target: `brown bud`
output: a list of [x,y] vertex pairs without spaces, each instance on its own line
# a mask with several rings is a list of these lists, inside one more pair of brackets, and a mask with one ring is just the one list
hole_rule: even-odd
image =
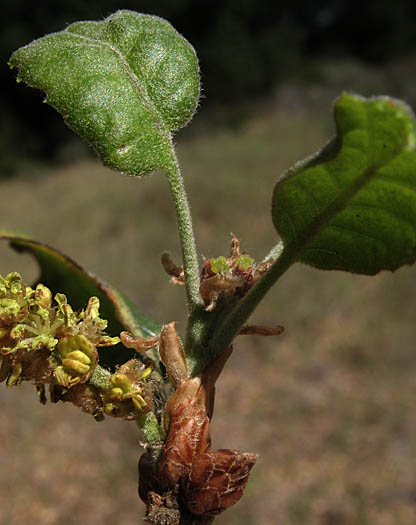
[[[207,415],[207,406],[212,407],[213,386],[222,366],[210,364],[201,376],[186,379],[180,383],[177,389],[169,400],[165,410],[164,419],[165,427],[168,433],[159,467],[161,485],[166,488],[175,486],[181,478],[189,473],[194,457],[207,451],[210,446],[209,419]],[[214,370],[210,372],[210,365]],[[228,351],[226,359],[231,351]],[[225,360],[221,357],[221,362]]]
[[214,392],[215,384],[218,378],[233,350],[232,344],[218,356],[208,364],[200,375],[182,381],[167,403],[164,416],[165,428],[168,432],[171,415],[175,415],[182,405],[193,405],[205,411],[209,418],[212,416],[214,400]]
[[250,472],[256,461],[257,455],[229,450],[219,450],[214,452],[207,452],[194,458],[189,475],[182,479],[183,500],[190,512],[199,516],[214,517],[238,501],[242,496],[249,477]]
[[164,445],[158,467],[158,476],[155,480],[150,456],[143,457],[139,466],[141,485],[139,492],[142,499],[149,504],[151,494],[161,494],[161,506],[168,493],[177,494],[189,511],[202,519],[213,517],[238,501],[242,495],[252,468],[256,460],[256,455],[228,450],[211,451],[208,410],[212,407],[214,386],[217,379],[232,351],[230,346],[206,367],[200,376],[184,379],[168,402],[165,412],[165,426],[167,430],[167,438]]
[[189,401],[178,405],[170,412],[168,436],[166,440],[159,465],[159,473],[161,484],[164,488],[175,487],[181,478],[189,473],[194,457],[208,450],[210,444],[209,421],[204,407],[199,406],[194,402]]
[[206,413],[205,407],[194,401],[189,401],[171,406],[169,429],[168,436],[163,449],[158,471],[158,485],[155,481],[144,459],[141,476],[150,476],[150,482],[143,481],[140,495],[145,502],[149,492],[158,486],[164,494],[180,485],[180,496],[184,504],[192,514],[206,518],[213,517],[238,501],[243,493],[251,470],[255,463],[257,455],[228,450],[210,451],[209,419]]

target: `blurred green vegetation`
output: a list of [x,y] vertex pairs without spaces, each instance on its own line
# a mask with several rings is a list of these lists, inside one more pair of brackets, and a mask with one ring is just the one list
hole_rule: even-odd
[[[255,314],[253,321],[285,325],[284,335],[273,339],[246,337],[237,338],[233,356],[218,384],[212,445],[258,452],[260,456],[243,500],[217,520],[218,524],[239,525],[411,525],[416,523],[416,481],[415,340],[416,278],[413,266],[369,278],[333,272],[321,272],[299,265],[288,271]],[[86,160],[57,169],[27,169],[14,179],[0,182],[2,200],[0,223],[3,227],[27,233],[57,247],[129,295],[145,313],[162,322],[178,321],[180,330],[184,329],[184,289],[170,284],[158,261],[163,250],[169,250],[178,262],[180,257],[174,214],[165,178],[161,173],[141,180],[119,176],[100,166],[96,160]],[[116,421],[97,423],[70,405],[40,405],[33,386],[9,389],[1,385],[0,465],[0,525],[20,525],[31,522],[47,525],[138,524],[143,508],[136,495],[137,469],[140,438],[134,424]],[[227,254],[231,231],[238,236],[245,251],[260,260],[277,240],[270,216],[271,193],[277,177],[294,162],[316,150],[333,133],[329,107],[335,91],[351,75],[351,81],[381,83],[377,73],[363,69],[357,80],[355,65],[339,69],[321,64],[335,79],[325,88],[286,86],[276,98],[250,107],[250,115],[237,130],[223,129],[178,139],[178,150],[192,206],[200,253],[211,258]],[[37,269],[29,257],[15,254],[6,246],[0,246],[0,273],[19,270],[28,281],[36,276]]]

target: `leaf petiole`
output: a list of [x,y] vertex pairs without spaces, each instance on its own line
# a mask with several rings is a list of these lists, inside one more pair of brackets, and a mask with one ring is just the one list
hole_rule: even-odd
[[173,160],[165,170],[169,184],[171,193],[175,208],[183,259],[185,283],[188,309],[189,316],[196,309],[202,305],[202,300],[199,293],[200,279],[195,239],[193,231],[192,220],[190,209],[179,165],[172,145]]

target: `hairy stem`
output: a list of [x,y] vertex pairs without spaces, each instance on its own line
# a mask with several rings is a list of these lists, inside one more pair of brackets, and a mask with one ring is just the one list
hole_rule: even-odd
[[147,412],[139,417],[137,421],[138,426],[142,431],[145,437],[147,442],[151,445],[157,445],[161,443],[165,440],[165,434],[162,428],[159,424],[153,412]]
[[107,370],[99,365],[97,365],[93,373],[89,379],[89,383],[95,387],[99,389],[105,389],[109,388],[110,384],[110,379],[111,373]]
[[199,293],[199,285],[200,285],[198,261],[190,209],[183,181],[178,162],[175,156],[166,172],[169,183],[173,201],[175,206],[178,227],[182,251],[185,279],[186,294],[189,314],[190,314],[203,303]]

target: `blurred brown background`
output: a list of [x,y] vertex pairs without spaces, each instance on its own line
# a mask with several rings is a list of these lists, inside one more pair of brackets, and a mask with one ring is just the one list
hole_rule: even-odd
[[[219,524],[410,525],[416,522],[416,482],[415,347],[416,277],[414,267],[369,278],[333,272],[324,273],[297,265],[284,276],[256,313],[253,321],[283,324],[287,331],[277,339],[240,338],[218,386],[213,429],[213,446],[253,451],[260,455],[243,500],[217,520]],[[271,193],[278,176],[292,164],[323,145],[333,132],[330,111],[332,100],[344,88],[367,95],[384,93],[402,97],[416,105],[414,86],[416,58],[408,35],[415,23],[410,2],[395,2],[388,17],[384,2],[368,2],[352,20],[350,2],[309,2],[302,16],[295,17],[291,8],[269,11],[263,31],[253,2],[224,2],[207,9],[206,24],[178,27],[197,48],[202,44],[204,98],[194,124],[177,138],[179,155],[191,202],[200,253],[210,257],[227,254],[231,231],[238,236],[245,251],[260,260],[277,240],[270,216]],[[60,249],[128,294],[146,314],[164,323],[175,319],[184,330],[184,296],[182,288],[171,286],[158,263],[161,252],[168,249],[179,260],[179,248],[167,183],[161,174],[140,180],[116,175],[100,165],[77,138],[73,138],[58,116],[26,88],[12,86],[15,92],[2,102],[10,106],[2,115],[10,124],[10,137],[20,138],[7,152],[0,182],[1,200],[0,223],[3,228],[27,233]],[[144,510],[136,494],[140,436],[134,424],[108,420],[100,424],[70,406],[40,405],[31,385],[8,389],[0,384],[0,525],[138,524]],[[231,105],[233,85],[224,80],[222,65],[215,70],[209,63],[208,43],[215,41],[217,50],[230,49],[231,77],[241,79],[244,62],[260,68],[257,57],[234,57],[231,41],[217,39],[214,29],[232,24],[266,36],[272,44],[284,35],[302,35],[292,45],[289,36],[276,51],[276,71],[264,86],[251,87],[236,96],[239,104]],[[109,5],[107,13],[84,15],[96,7],[75,1],[72,15],[65,1],[54,10],[46,2],[43,12],[21,15],[10,6],[10,24],[28,36],[29,19],[40,21],[21,45],[48,30],[56,30],[79,18],[99,18],[122,6],[149,12],[147,3]],[[19,270],[28,282],[37,277],[37,268],[29,257],[17,255],[0,245],[0,274]],[[189,23],[187,13],[200,2],[181,2],[167,13],[167,4],[152,3],[151,12]],[[38,106],[34,117],[21,114],[21,107]],[[48,145],[50,130],[60,130],[55,142]],[[349,33],[337,30],[344,14]],[[19,105],[18,118],[9,116],[14,103]],[[54,23],[53,12],[61,25],[47,28]],[[247,67],[246,76],[257,77]]]

